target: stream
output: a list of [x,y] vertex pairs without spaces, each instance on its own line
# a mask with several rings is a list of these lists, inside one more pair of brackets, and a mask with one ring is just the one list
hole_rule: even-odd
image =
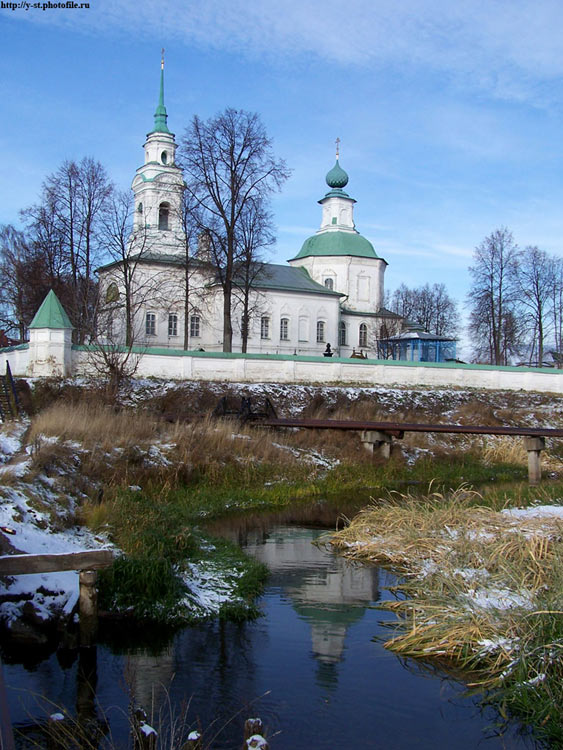
[[183,629],[167,640],[156,632],[128,633],[123,627],[105,635],[89,657],[57,653],[41,661],[15,661],[3,654],[10,713],[14,727],[22,732],[16,747],[31,747],[35,722],[64,706],[108,722],[115,747],[127,747],[128,737],[127,711],[131,701],[160,716],[165,723],[178,722],[184,712],[190,726],[204,730],[204,738],[214,750],[240,749],[244,719],[258,715],[266,725],[271,750],[337,750],[344,748],[395,750],[410,748],[501,749],[533,748],[533,742],[520,735],[515,723],[500,737],[494,727],[497,717],[493,710],[480,710],[477,699],[466,696],[464,685],[436,670],[398,658],[383,647],[396,616],[375,608],[393,594],[386,590],[396,579],[382,568],[352,565],[313,542],[334,525],[343,506],[323,502],[282,513],[235,517],[214,524],[209,530],[236,541],[270,568],[271,575],[260,603],[264,615],[252,622],[238,624],[214,621]]

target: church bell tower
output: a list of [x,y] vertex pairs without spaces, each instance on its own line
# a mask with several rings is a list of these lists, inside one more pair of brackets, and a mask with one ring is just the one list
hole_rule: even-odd
[[134,235],[138,243],[143,243],[143,253],[153,255],[159,254],[166,255],[185,253],[185,241],[183,237],[181,216],[182,198],[184,183],[181,169],[176,165],[176,145],[174,134],[170,132],[167,122],[168,117],[164,101],[164,49],[161,60],[160,88],[158,104],[154,116],[154,126],[152,131],[148,133],[144,147],[145,157],[143,165],[137,169],[132,185],[135,203]]

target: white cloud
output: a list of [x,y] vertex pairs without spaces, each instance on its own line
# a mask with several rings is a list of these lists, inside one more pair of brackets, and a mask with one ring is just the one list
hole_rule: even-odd
[[559,38],[563,23],[563,5],[557,0],[460,0],[401,0],[350,0],[346,5],[337,0],[275,0],[250,3],[246,0],[171,0],[91,0],[91,10],[61,13],[12,13],[11,18],[77,28],[97,34],[126,33],[152,39],[177,39],[187,44],[287,62],[303,54],[316,56],[320,60],[346,65],[394,65],[404,70],[420,67],[439,71],[456,80],[457,84],[483,88],[496,97],[514,100],[546,98],[543,82],[553,80],[563,73],[563,49]]

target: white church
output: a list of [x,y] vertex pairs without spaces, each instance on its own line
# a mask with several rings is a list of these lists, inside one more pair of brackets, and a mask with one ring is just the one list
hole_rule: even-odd
[[[383,308],[385,260],[377,255],[372,244],[357,231],[354,222],[354,200],[345,190],[349,177],[340,165],[337,151],[336,163],[326,176],[327,192],[318,202],[322,206],[320,229],[306,240],[286,265],[265,263],[252,287],[251,313],[247,342],[247,353],[275,354],[322,355],[330,344],[335,356],[360,356],[377,357],[377,341],[399,331],[403,319]],[[181,224],[181,205],[184,182],[182,172],[176,163],[176,141],[168,127],[164,96],[164,73],[161,69],[160,95],[152,129],[144,145],[144,164],[138,168],[132,183],[135,206],[135,217],[126,260],[117,260],[98,269],[103,307],[102,323],[108,338],[119,343],[125,341],[125,283],[129,285],[133,301],[128,342],[150,348],[159,347],[217,352],[223,349],[222,289],[210,264],[201,250],[189,250],[188,273],[186,269],[186,241]],[[242,306],[236,295],[233,299],[233,352],[240,352],[242,344]],[[187,274],[189,291],[186,304],[186,280]]]

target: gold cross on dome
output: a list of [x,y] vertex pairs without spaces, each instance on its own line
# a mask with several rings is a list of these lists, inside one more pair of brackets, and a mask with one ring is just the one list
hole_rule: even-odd
[[336,144],[336,159],[339,159],[339,151],[340,139],[341,138],[337,137],[335,142]]

